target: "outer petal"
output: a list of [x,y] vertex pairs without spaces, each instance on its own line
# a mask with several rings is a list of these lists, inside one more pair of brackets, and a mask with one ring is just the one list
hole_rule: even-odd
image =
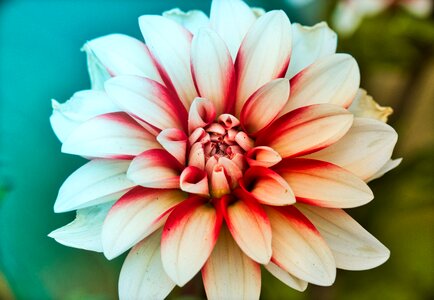
[[58,242],[66,246],[89,250],[98,252],[102,252],[103,250],[101,239],[102,226],[105,218],[109,210],[114,203],[115,202],[110,202],[86,208],[77,210],[77,212],[75,220],[65,226],[62,227],[51,232],[48,236],[55,239]]
[[132,75],[144,76],[159,82],[162,82],[161,78],[155,65],[145,44],[138,40],[129,36],[120,34],[111,34],[91,40],[83,46],[83,50],[86,51],[88,58],[88,66],[92,84],[92,88],[103,89],[104,80],[109,78],[100,77],[105,70],[109,76]]
[[161,130],[168,128],[186,129],[187,112],[180,101],[177,98],[170,94],[169,90],[158,82],[146,78],[135,76],[118,76],[107,81],[105,87],[108,94],[118,105],[131,115]]
[[136,187],[125,195],[113,206],[104,222],[102,234],[102,241],[105,256],[109,259],[116,257],[137,243],[163,225],[168,213],[179,203],[186,198],[186,194],[178,190],[152,189]]
[[278,279],[290,287],[298,291],[302,292],[307,289],[308,282],[300,279],[292,275],[275,264],[271,262],[266,265],[264,265],[265,269]]
[[204,127],[210,124],[214,121],[216,116],[216,112],[215,107],[213,103],[207,99],[203,98],[195,98],[191,105],[189,112],[188,119],[188,129],[191,134],[195,129]]
[[288,99],[290,91],[289,81],[283,78],[271,81],[260,88],[251,96],[249,98],[244,105],[241,111],[240,119],[244,130],[253,135],[270,124],[277,116],[286,103]]
[[294,192],[298,201],[304,202],[310,204],[324,207],[345,208],[349,208],[364,205],[373,199],[373,193],[366,184],[361,179],[344,169],[330,163],[317,160],[297,158],[298,159],[288,159],[284,160],[273,169],[278,173],[286,180]]
[[123,194],[135,185],[135,184],[126,178],[126,172],[130,163],[128,160],[111,160],[97,159],[89,162],[80,168],[68,177],[60,188],[58,196],[54,205],[54,212],[64,212],[99,204],[118,199]]
[[286,71],[288,65],[291,52],[291,31],[289,30],[290,24],[289,20],[283,11],[271,11],[262,16],[253,24],[242,43],[236,59],[235,66],[238,77],[238,84],[235,109],[236,117],[240,114],[242,108],[246,100],[260,87],[271,80],[283,76]]
[[165,298],[170,292],[174,288],[175,284],[167,275],[164,271],[161,261],[160,245],[161,231],[158,231],[153,234],[135,246],[129,253],[122,267],[119,279],[119,296],[120,300],[139,299],[156,300]]
[[307,157],[334,163],[353,173],[364,180],[366,180],[371,177],[389,161],[398,137],[396,131],[388,125],[380,121],[364,118],[355,118],[352,126],[345,136],[337,142],[329,147],[318,152],[312,154]]
[[184,12],[178,8],[175,8],[168,11],[163,12],[163,16],[176,22],[187,29],[194,35],[198,32],[200,28],[209,26],[209,19],[206,14],[202,11],[198,10],[192,10]]
[[370,118],[379,120],[383,122],[387,122],[389,116],[393,113],[393,109],[390,107],[384,107],[379,105],[371,96],[367,94],[366,90],[362,89],[359,89],[354,100],[351,105],[348,109],[351,112],[357,117]]
[[186,108],[188,109],[192,101],[197,95],[190,70],[190,47],[192,34],[174,21],[160,16],[148,15],[144,15],[139,18],[139,23],[141,31],[150,50],[153,56],[159,64],[159,70],[166,85],[175,91]]
[[292,206],[273,208],[267,206],[267,211],[271,224],[273,232],[273,237],[272,241],[273,253],[272,261],[281,268],[301,279],[322,286],[329,286],[334,282],[336,274],[336,269],[334,259],[332,253],[316,228],[297,209]]
[[339,209],[332,209],[320,208],[301,204],[297,206],[306,217],[314,224],[328,244],[332,251],[338,268],[349,270],[364,270],[376,267],[384,263],[390,257],[390,251],[345,212]]
[[250,300],[259,299],[261,283],[261,273],[259,265],[244,254],[233,240],[227,229],[222,228],[218,241],[211,255],[202,270],[202,276],[207,296],[209,300],[232,299],[239,299]]
[[314,104],[325,103],[329,103],[345,107],[349,106],[355,97],[359,87],[360,81],[360,73],[357,63],[354,58],[347,54],[334,54],[321,58],[306,68],[291,79],[291,93],[286,107],[282,110],[281,115],[297,108]]
[[87,121],[76,128],[63,143],[62,152],[67,153],[90,157],[113,158],[131,158],[148,149],[161,148],[155,137],[146,130],[125,113],[121,112],[116,112],[98,116]]
[[247,4],[240,0],[224,0],[222,1],[212,1],[210,15],[210,25],[224,40],[230,52],[234,60],[236,56],[241,43],[247,32],[256,19],[255,15]]
[[53,112],[50,118],[51,125],[56,135],[62,143],[64,142],[71,133],[82,123],[98,115],[119,111],[120,109],[106,94],[105,92],[93,90],[86,90],[75,93],[71,98],[71,99],[61,104],[53,99],[52,104]]
[[161,246],[163,266],[170,278],[180,286],[182,286],[190,280],[202,267],[211,253],[217,240],[222,222],[221,216],[217,215],[214,208],[205,204],[205,199],[193,197],[179,204],[170,215],[164,227]]
[[292,24],[293,46],[291,61],[287,71],[285,77],[290,79],[302,70],[314,63],[318,59],[336,52],[337,42],[337,36],[335,32],[328,27],[327,23],[321,22],[313,26],[303,26],[297,23]]
[[194,36],[192,43],[192,51],[191,56],[192,70],[195,83],[200,96],[212,101],[216,109],[217,115],[220,115],[225,112],[229,112],[233,104],[233,97],[235,85],[235,73],[232,59],[228,50],[223,40],[212,29],[202,29],[198,34]]
[[132,161],[127,173],[128,178],[137,184],[145,187],[156,188],[179,188],[179,176],[183,166],[172,156],[164,150],[159,149],[155,149],[143,152]]
[[220,206],[228,227],[234,239],[245,254],[258,263],[265,264],[270,261],[272,252],[271,247],[271,229],[270,222],[265,212],[262,207],[247,195],[241,193],[237,196],[241,199],[226,206],[224,202],[226,202],[224,198],[220,200]]
[[401,163],[402,159],[403,158],[399,158],[397,159],[391,159],[373,175],[370,178],[366,179],[366,182],[368,182],[383,176],[386,173],[397,167]]
[[275,122],[260,133],[256,141],[256,145],[262,145],[269,146],[280,154],[283,158],[297,156],[314,152],[326,147],[338,141],[350,128],[354,117],[346,110],[337,106],[328,104],[321,104],[319,105],[313,105],[295,110],[279,118]]

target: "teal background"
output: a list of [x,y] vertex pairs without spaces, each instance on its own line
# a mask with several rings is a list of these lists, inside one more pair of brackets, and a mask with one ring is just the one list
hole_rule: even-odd
[[[0,206],[0,275],[0,298],[35,299],[115,299],[117,295],[117,278],[123,256],[109,263],[101,254],[64,247],[46,236],[49,232],[71,221],[74,217],[73,213],[55,214],[52,209],[58,189],[67,176],[84,163],[83,159],[60,153],[60,144],[49,126],[49,117],[51,113],[50,98],[64,102],[76,91],[89,88],[89,81],[86,68],[85,54],[79,51],[85,41],[103,35],[116,32],[141,38],[136,18],[143,14],[158,14],[173,7],[202,9],[208,13],[210,1],[25,1],[11,0],[0,2]],[[393,255],[387,264],[374,270],[362,272],[339,272],[335,286],[327,289],[311,287],[303,294],[291,290],[270,276],[264,274],[263,299],[427,299],[433,290],[433,204],[432,197],[433,177],[432,140],[422,142],[422,146],[415,149],[406,147],[409,126],[416,118],[405,117],[403,112],[413,111],[411,106],[395,103],[402,108],[392,121],[405,138],[400,143],[396,156],[406,156],[403,166],[373,184],[376,199],[371,205],[351,211],[359,221],[391,249]],[[258,5],[267,9],[284,8],[292,20],[310,24],[321,19],[329,5],[314,3],[300,10],[284,1],[250,1],[249,5]],[[378,69],[369,60],[371,54],[356,49],[357,40],[347,39],[341,46],[362,61],[362,75],[390,76],[400,65],[394,59],[391,63],[395,68]],[[176,289],[171,298],[186,297],[193,294],[200,298],[203,293],[200,283],[193,283],[183,290]],[[432,61],[432,40],[428,40],[429,49],[422,53],[410,52],[418,59],[423,56],[427,65]],[[362,29],[356,37],[369,39],[373,34],[369,26],[375,27],[377,21],[373,20],[366,30]],[[367,80],[364,84],[382,96],[379,83]],[[428,85],[433,82],[432,69],[428,69]],[[433,30],[431,18],[424,30]],[[424,125],[432,126],[432,116]],[[428,100],[428,110],[434,102]],[[407,82],[409,78],[397,79]]]

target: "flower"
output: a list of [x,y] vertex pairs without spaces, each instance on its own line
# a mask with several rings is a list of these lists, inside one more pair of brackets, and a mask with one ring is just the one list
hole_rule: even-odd
[[326,286],[334,282],[337,269],[362,270],[376,267],[388,259],[390,251],[341,209],[360,206],[372,200],[373,195],[366,182],[380,176],[397,165],[399,160],[390,160],[397,137],[396,132],[384,122],[391,111],[381,107],[359,87],[359,71],[356,61],[348,54],[336,54],[337,35],[323,23],[310,27],[290,23],[283,11],[252,10],[240,0],[214,0],[209,18],[200,11],[183,12],[174,9],[159,16],[141,16],[139,22],[146,44],[125,35],[115,34],[91,40],[85,46],[93,89],[76,93],[68,102],[61,104],[53,100],[52,127],[62,143],[62,152],[83,156],[91,160],[71,175],[61,187],[54,208],[56,212],[77,211],[77,217],[73,222],[49,234],[64,245],[102,252],[110,260],[131,249],[122,268],[119,281],[119,294],[122,299],[157,299],[166,297],[175,285],[183,286],[201,270],[207,296],[211,299],[259,299],[261,283],[260,265],[289,286],[303,292],[309,283]]

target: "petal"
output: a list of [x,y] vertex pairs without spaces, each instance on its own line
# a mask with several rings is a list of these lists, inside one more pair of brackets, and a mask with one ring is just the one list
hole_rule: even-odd
[[267,207],[267,213],[271,223],[273,235],[272,244],[273,253],[272,262],[283,269],[302,280],[307,281],[320,286],[329,286],[334,282],[336,274],[336,267],[332,253],[320,234],[308,219],[301,214],[297,209],[292,206],[287,206],[283,207]]
[[82,49],[88,54],[88,66],[93,88],[103,88],[103,83],[94,75],[98,75],[98,68],[103,68],[110,76],[129,75],[134,75],[147,77],[156,81],[162,82],[161,78],[147,47],[143,42],[129,36],[120,34],[112,34],[94,39],[86,43]]
[[245,254],[258,263],[265,264],[270,261],[272,252],[271,247],[271,229],[270,222],[263,208],[246,194],[240,192],[237,196],[241,200],[225,205],[226,199],[219,199],[220,207],[228,228],[237,244]]
[[151,188],[179,188],[179,176],[182,170],[182,165],[172,156],[164,150],[160,149],[154,149],[143,152],[132,161],[127,173],[127,177],[138,185]]
[[176,22],[187,29],[194,35],[203,27],[209,27],[209,19],[206,14],[202,11],[198,10],[192,10],[184,12],[178,8],[175,8],[168,11],[163,12],[163,17],[170,19]]
[[203,170],[205,169],[205,156],[204,151],[203,144],[199,142],[195,142],[192,146],[190,150],[188,162],[189,166],[193,166]]
[[99,252],[103,251],[101,239],[102,226],[109,210],[115,202],[109,202],[98,205],[78,210],[77,212],[75,220],[65,226],[62,227],[51,232],[48,236],[55,239],[58,242],[66,246]]
[[210,183],[211,181],[211,194],[213,198],[219,198],[226,194],[229,194],[231,190],[230,179],[225,171],[225,169],[223,165],[216,163],[218,164],[215,164],[212,170]]
[[197,97],[199,98],[195,98],[190,108],[188,118],[188,129],[191,134],[195,129],[204,127],[212,123],[215,119],[216,115],[216,111],[213,103],[207,99]]
[[105,88],[108,94],[115,102],[115,103],[133,116],[159,129],[173,128],[186,129],[187,113],[181,102],[170,94],[169,90],[159,83],[155,81],[146,78],[135,76],[118,76],[109,80],[105,84]]
[[236,163],[231,160],[227,157],[220,157],[218,160],[218,164],[219,164],[224,167],[226,176],[227,176],[230,182],[231,188],[234,188],[233,189],[238,186],[238,182],[241,177],[243,176],[243,172],[242,171]]
[[180,186],[181,190],[189,193],[196,194],[204,196],[209,196],[208,178],[206,172],[196,167],[192,166],[188,166],[188,167],[184,169],[180,176]]
[[87,207],[111,201],[116,200],[136,184],[126,178],[126,172],[130,163],[128,160],[113,160],[97,159],[89,162],[70,175],[61,186],[54,207],[54,211],[59,213]]
[[131,158],[148,149],[161,148],[155,137],[125,113],[121,112],[116,112],[97,116],[85,122],[76,128],[68,137],[64,142],[62,146],[62,152],[72,154],[90,157],[113,158]]
[[343,54],[339,53],[323,57],[304,69],[291,79],[291,94],[287,103],[281,114],[282,115],[297,108],[314,104],[327,103],[338,105],[344,107],[348,107],[355,97],[359,87],[360,81],[360,72],[357,63],[353,57],[347,54]]
[[396,131],[391,127],[383,122],[372,119],[362,118],[355,118],[352,126],[345,136],[341,138],[338,142],[318,152],[309,155],[308,157],[329,162],[340,166],[353,173],[362,179],[366,180],[375,174],[383,166],[389,161],[398,138]]
[[124,262],[120,273],[119,282],[119,297],[121,300],[136,299],[146,299],[150,300],[166,298],[170,292],[176,285],[167,275],[164,271],[161,261],[160,243],[161,235],[161,231],[158,231],[153,234],[136,245],[129,253]]
[[320,58],[335,53],[337,45],[337,36],[335,32],[328,27],[327,23],[321,22],[313,26],[303,26],[297,23],[292,24],[292,32],[293,40],[291,60],[287,71],[285,77],[290,79]]
[[206,199],[196,197],[192,197],[184,201],[173,210],[166,222],[163,232],[161,245],[162,257],[162,261],[165,271],[173,281],[181,287],[190,280],[202,267],[211,253],[217,240],[222,222],[221,216],[217,215],[214,208],[205,204]]
[[290,205],[296,202],[295,200],[295,196],[291,188],[285,180],[277,173],[265,167],[256,166],[249,169],[247,171],[244,175],[243,180],[239,182],[243,190],[249,194],[259,202],[263,204],[279,206],[284,205]]
[[371,96],[367,94],[366,90],[362,89],[359,89],[354,100],[351,105],[348,109],[351,112],[357,117],[370,118],[382,121],[383,122],[387,122],[389,116],[393,113],[393,109],[390,107],[384,107],[379,105]]
[[331,209],[315,207],[301,204],[296,206],[316,227],[328,244],[332,251],[338,268],[349,270],[364,270],[374,268],[384,263],[390,257],[390,251],[351,217],[341,209]]
[[261,275],[260,266],[242,252],[232,238],[227,229],[222,228],[218,241],[211,255],[202,270],[202,276],[207,298],[211,300],[230,299],[246,299],[250,300],[259,299],[261,286]]
[[217,115],[230,111],[233,105],[233,97],[235,86],[235,74],[233,62],[229,52],[223,40],[212,29],[203,29],[192,39],[191,59],[193,76],[198,92],[200,96],[209,100],[213,103],[216,109]]
[[306,290],[308,284],[309,283],[296,277],[287,272],[275,264],[271,262],[265,265],[264,266],[267,271],[268,271],[275,277],[290,287],[298,291],[302,292]]
[[390,171],[400,165],[402,158],[397,158],[399,159],[391,159],[384,165],[374,174],[369,178],[365,180],[367,181],[365,182],[369,182],[383,176],[386,173]]
[[190,69],[190,49],[192,36],[190,32],[174,21],[160,16],[150,15],[144,15],[139,18],[139,23],[142,34],[153,56],[158,63],[161,75],[166,86],[175,91],[179,98],[187,109],[197,94]]
[[210,15],[210,25],[222,38],[225,42],[234,60],[236,56],[241,43],[250,27],[254,22],[256,18],[248,5],[240,0],[224,0],[222,1],[212,1]]
[[157,229],[162,226],[168,214],[175,206],[186,198],[186,194],[178,190],[162,189],[151,189],[140,187],[136,187],[119,199],[111,209],[108,214],[104,222],[102,233],[102,242],[105,256],[109,259],[115,258],[130,248]]
[[288,65],[291,52],[291,35],[289,19],[283,11],[270,11],[261,17],[253,24],[242,43],[236,59],[235,66],[238,77],[238,84],[235,111],[238,117],[244,104],[249,97],[259,88],[271,80],[279,77],[283,77]]
[[346,110],[337,106],[328,104],[322,104],[318,105],[313,105],[295,110],[279,118],[259,134],[255,145],[263,145],[271,147],[276,151],[284,158],[298,156],[314,152],[326,147],[338,141],[349,129],[353,121],[353,115]]
[[286,103],[288,99],[290,91],[289,81],[283,77],[279,79],[273,80],[267,83],[256,91],[246,102],[242,108],[240,118],[243,129],[249,134],[253,135],[270,124],[277,116]]
[[61,142],[64,142],[71,133],[82,123],[98,115],[119,111],[120,109],[107,95],[105,92],[93,90],[85,90],[76,93],[67,101],[61,104],[53,99],[52,104],[53,112],[50,118],[50,122],[54,132]]
[[255,166],[270,167],[278,163],[282,160],[281,156],[275,151],[271,148],[266,146],[259,146],[251,149],[247,152],[245,156],[247,161],[250,166]]
[[163,147],[167,152],[177,159],[180,164],[185,165],[186,161],[186,157],[188,142],[188,138],[185,133],[181,130],[174,128],[170,128],[161,131],[160,133],[156,138],[157,140]]
[[273,169],[285,179],[294,192],[298,201],[304,202],[313,205],[325,207],[344,208],[348,208],[360,206],[370,202],[373,198],[373,193],[363,180],[346,170],[342,168],[327,162],[317,160],[297,158],[298,159],[285,159]]

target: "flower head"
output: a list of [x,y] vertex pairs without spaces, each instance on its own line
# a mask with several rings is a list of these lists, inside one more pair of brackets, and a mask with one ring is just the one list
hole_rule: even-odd
[[364,205],[374,198],[366,182],[383,174],[400,163],[390,159],[397,137],[396,132],[382,121],[391,112],[380,107],[359,88],[359,71],[356,61],[349,55],[336,53],[336,35],[323,23],[310,27],[292,24],[283,11],[252,10],[239,0],[214,0],[209,18],[201,12],[172,10],[160,16],[141,16],[139,22],[146,44],[127,36],[116,34],[92,40],[85,45],[93,89],[75,94],[71,100],[63,104],[53,101],[52,127],[62,142],[62,151],[89,158],[89,162],[72,174],[62,186],[54,207],[56,212],[77,210],[77,220],[49,234],[64,245],[103,252],[110,260],[131,248],[120,274],[119,291],[121,299],[165,298],[175,285],[183,286],[201,270],[207,296],[211,299],[254,299],[259,297],[261,282],[260,265],[291,287],[301,291],[310,283],[327,286],[333,284],[337,268],[356,270],[374,268],[388,259],[389,251],[341,209]]

